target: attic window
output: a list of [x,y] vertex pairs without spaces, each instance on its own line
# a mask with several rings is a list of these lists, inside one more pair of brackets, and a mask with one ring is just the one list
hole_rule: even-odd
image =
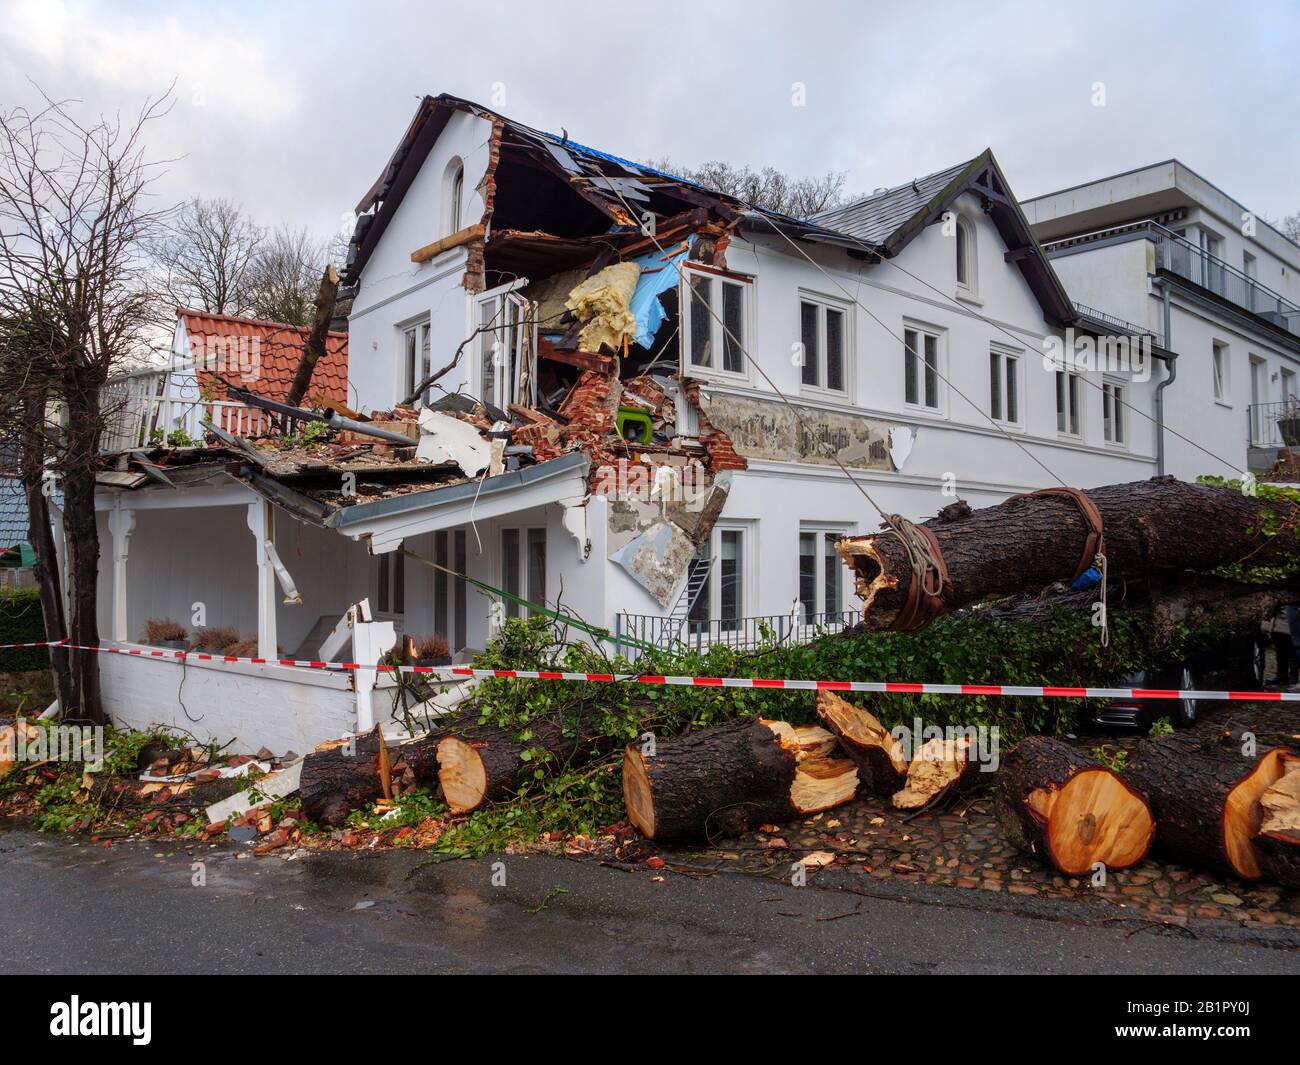
[[962,216],[958,216],[955,232],[955,263],[957,286],[972,294],[976,289],[975,250],[975,233],[970,221]]
[[444,186],[444,235],[449,236],[458,232],[463,228],[462,218],[464,181],[464,164],[459,158],[455,158],[448,164]]

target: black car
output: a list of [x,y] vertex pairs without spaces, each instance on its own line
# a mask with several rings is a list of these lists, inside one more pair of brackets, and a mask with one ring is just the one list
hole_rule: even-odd
[[[1156,690],[1256,691],[1263,688],[1265,675],[1264,641],[1255,633],[1242,633],[1215,640],[1186,662],[1164,668],[1133,673],[1116,686]],[[1155,721],[1166,717],[1174,727],[1189,727],[1213,701],[1193,699],[1125,698],[1110,700],[1086,700],[1082,722],[1106,731],[1146,733]]]

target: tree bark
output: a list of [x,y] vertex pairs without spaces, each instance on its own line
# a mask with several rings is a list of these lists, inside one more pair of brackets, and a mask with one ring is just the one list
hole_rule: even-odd
[[829,757],[822,738],[779,722],[747,717],[681,737],[656,740],[651,751],[637,742],[626,747],[623,762],[623,791],[630,821],[646,836],[657,841],[711,840],[723,836],[735,836],[766,822],[790,820],[849,801],[857,790],[857,771],[849,760]]
[[996,806],[999,819],[1012,843],[1068,876],[1089,875],[1098,861],[1111,869],[1125,869],[1145,859],[1157,827],[1146,800],[1111,771],[1069,745],[1049,737],[1031,736],[1021,741],[1007,756],[999,769]]
[[437,749],[439,785],[453,814],[467,814],[487,804],[509,798],[519,789],[527,772],[546,763],[536,752],[543,752],[549,759],[576,766],[613,749],[616,742],[600,732],[595,713],[579,709],[558,713],[552,717],[539,719],[520,729],[507,729],[492,725],[471,725],[455,729],[441,740]]
[[1244,758],[1236,752],[1201,747],[1173,735],[1143,743],[1132,766],[1123,774],[1126,782],[1146,797],[1157,820],[1156,849],[1184,863],[1253,881],[1265,875],[1254,840],[1262,822],[1261,797],[1298,757],[1284,748],[1275,748],[1256,758]]
[[[1293,505],[1259,499],[1230,489],[1193,485],[1166,476],[1151,480],[1089,489],[1087,494],[1102,515],[1110,581],[1138,581],[1156,574],[1207,574],[1221,566],[1243,561],[1262,566],[1282,562],[1294,555],[1294,540],[1285,534],[1270,538],[1260,532],[1268,513],[1281,525],[1300,516]],[[1038,591],[1051,584],[1074,579],[1090,529],[1074,501],[1058,495],[1014,499],[972,512],[956,521],[935,519],[922,524],[935,535],[953,587],[943,607],[948,611],[992,599]],[[858,593],[864,600],[864,624],[873,631],[892,627],[905,606],[913,575],[907,549],[899,537],[889,531],[839,541],[840,558],[855,572]]]
[[295,375],[285,402],[290,406],[298,406],[305,396],[318,361],[325,354],[330,322],[333,316],[340,278],[336,269],[331,263],[325,269],[319,286],[312,329],[305,343]]
[[[312,821],[331,827],[341,826],[353,810],[382,796],[378,737],[372,733],[355,739],[353,743],[309,754],[304,758],[299,785],[299,794],[305,816]],[[403,766],[410,768],[418,784],[432,784],[437,778],[436,748],[442,732],[428,734],[388,748],[394,774],[399,775]]]

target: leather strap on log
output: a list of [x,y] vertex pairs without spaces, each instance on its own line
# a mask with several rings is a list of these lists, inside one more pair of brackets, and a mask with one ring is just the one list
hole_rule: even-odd
[[897,515],[891,515],[888,520],[893,530],[906,544],[913,564],[913,571],[904,605],[891,626],[892,630],[910,632],[925,628],[937,617],[946,611],[946,602],[952,591],[952,585],[939,544],[933,533],[924,526],[915,524]]
[[1048,496],[1063,496],[1073,500],[1089,528],[1080,562],[1071,582],[1076,581],[1094,565],[1099,555],[1105,555],[1104,522],[1100,511],[1086,493],[1076,488],[1075,487],[1051,487],[1011,497],[1007,502],[1014,502],[1021,499]]

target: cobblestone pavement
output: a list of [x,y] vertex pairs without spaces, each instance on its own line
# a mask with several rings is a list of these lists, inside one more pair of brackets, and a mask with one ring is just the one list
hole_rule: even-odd
[[[679,856],[686,867],[741,870],[789,880],[794,862],[821,852],[813,867],[834,855],[835,872],[871,879],[920,883],[1059,900],[1082,899],[1112,905],[1116,916],[1136,916],[1180,927],[1199,919],[1230,921],[1249,928],[1277,927],[1300,928],[1300,892],[1289,892],[1267,882],[1248,883],[1152,859],[1130,869],[1110,872],[1101,885],[1088,878],[1066,878],[1010,845],[994,814],[987,789],[950,807],[908,815],[893,809],[885,799],[861,799],[801,822],[773,825],[705,851]],[[1276,745],[1300,746],[1300,711],[1290,704],[1214,704],[1188,734],[1216,743],[1226,728],[1254,731],[1261,749]],[[1070,740],[1086,750],[1105,745],[1108,754],[1140,745],[1142,737],[1078,736]]]

